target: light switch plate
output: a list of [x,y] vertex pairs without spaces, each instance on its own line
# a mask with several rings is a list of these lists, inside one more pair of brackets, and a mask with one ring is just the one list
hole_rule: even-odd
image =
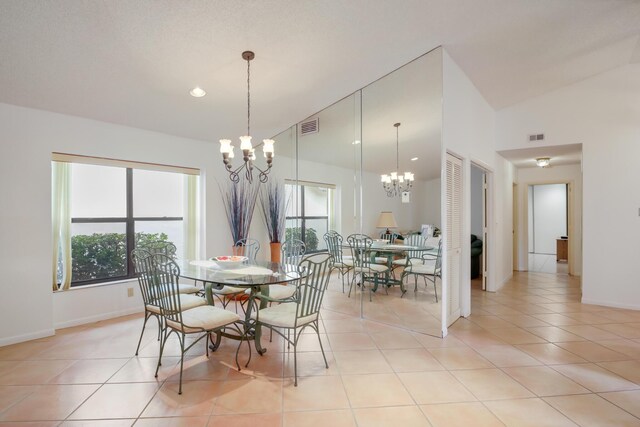
[[404,192],[402,192],[402,203],[410,203],[410,192],[406,191]]

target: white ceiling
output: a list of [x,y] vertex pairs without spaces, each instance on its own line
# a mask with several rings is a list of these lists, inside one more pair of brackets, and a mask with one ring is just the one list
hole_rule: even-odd
[[[271,136],[439,45],[444,46],[495,108],[500,108],[624,64],[640,60],[640,2],[632,0],[405,0],[401,3],[384,0],[275,0],[267,1],[245,0],[142,0],[78,1],[4,0],[0,2],[0,102],[33,107],[214,142],[223,137],[235,138],[245,130],[245,65],[239,54],[248,48],[257,52],[252,67],[253,134],[256,139]],[[191,98],[187,91],[198,84],[209,93],[202,99]]]
[[551,160],[551,167],[556,166],[576,164],[580,164],[582,160],[582,144],[569,144],[568,145],[552,146],[527,148],[527,149],[504,150],[498,152],[501,156],[513,163],[516,168],[526,168],[537,167],[536,159],[542,157],[549,157]]

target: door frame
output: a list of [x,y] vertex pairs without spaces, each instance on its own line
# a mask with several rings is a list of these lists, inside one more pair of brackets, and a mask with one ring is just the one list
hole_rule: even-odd
[[[575,267],[574,252],[572,246],[575,242],[575,223],[574,219],[575,205],[575,184],[574,180],[558,179],[554,180],[547,180],[527,182],[522,182],[518,183],[518,188],[526,188],[528,192],[528,186],[562,184],[566,184],[568,193],[567,214],[567,231],[569,239],[568,252],[568,273],[571,277],[575,275]],[[528,252],[529,234],[527,229],[527,233],[522,233],[518,242],[524,248],[526,256],[522,259],[518,259],[517,265],[520,271],[528,271]],[[528,195],[526,194],[519,198],[524,208],[519,211],[525,213],[525,219],[524,224],[528,224],[529,218],[528,206],[529,207]],[[521,252],[519,247],[516,254],[520,255]]]
[[[495,180],[494,169],[483,162],[472,158],[469,163],[469,172],[471,165],[483,171],[485,176],[486,190],[483,196],[486,215],[485,221],[486,231],[486,238],[483,242],[483,252],[486,262],[483,266],[483,274],[486,274],[485,283],[485,290],[489,292],[496,292],[495,273],[495,237],[494,226],[495,222],[494,201],[495,194],[494,190]],[[470,248],[468,260],[469,266],[469,276],[463,285],[468,288],[465,292],[469,292],[469,303],[468,310],[463,310],[470,315]],[[470,210],[468,213],[469,217],[468,221],[469,227],[467,235],[470,235]],[[469,183],[469,202],[470,200],[470,181]]]

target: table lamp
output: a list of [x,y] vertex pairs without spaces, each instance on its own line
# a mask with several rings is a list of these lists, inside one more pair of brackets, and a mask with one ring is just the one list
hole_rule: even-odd
[[392,212],[386,211],[382,211],[378,219],[377,223],[376,228],[386,228],[386,234],[390,234],[390,228],[398,228],[396,221]]

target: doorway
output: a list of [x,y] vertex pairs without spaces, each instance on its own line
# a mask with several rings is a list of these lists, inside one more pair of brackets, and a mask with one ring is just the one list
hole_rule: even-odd
[[487,265],[488,221],[488,176],[487,171],[471,162],[470,171],[470,272],[471,288],[486,291],[487,287]]
[[535,272],[565,274],[569,272],[568,264],[569,258],[568,254],[569,240],[569,183],[558,183],[556,184],[548,184],[528,185],[527,191],[528,261],[528,271]]

